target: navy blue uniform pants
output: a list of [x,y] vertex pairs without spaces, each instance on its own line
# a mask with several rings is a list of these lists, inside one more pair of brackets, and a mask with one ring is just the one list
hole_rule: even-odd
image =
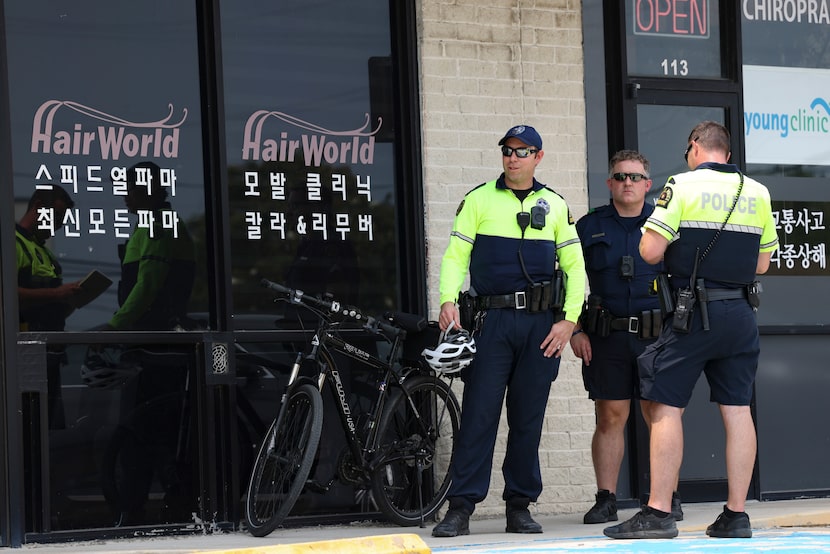
[[505,459],[502,468],[505,484],[503,499],[524,498],[535,503],[542,489],[538,450],[551,383],[558,374],[560,359],[545,358],[540,346],[554,323],[553,313],[547,312],[530,314],[522,310],[506,309],[491,309],[487,313],[480,332],[475,335],[477,350],[474,362],[463,372],[464,388],[460,431],[451,469],[450,506],[472,512],[476,504],[484,499],[488,492],[494,452],[502,406],[506,396],[507,421],[509,426]]

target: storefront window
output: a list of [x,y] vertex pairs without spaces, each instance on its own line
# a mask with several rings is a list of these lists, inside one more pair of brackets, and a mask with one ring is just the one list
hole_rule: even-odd
[[[80,3],[13,0],[3,3],[6,17],[16,219],[26,225],[17,238],[19,280],[22,288],[57,287],[53,267],[61,269],[63,284],[77,282],[95,270],[105,277],[86,284],[82,294],[69,295],[61,302],[47,304],[21,296],[21,331],[76,331],[105,326],[119,330],[167,330],[188,313],[206,313],[204,195],[197,42],[194,4],[158,2],[152,10],[144,3],[104,0]],[[57,187],[69,193],[69,204],[54,205]],[[39,233],[50,253],[35,247]],[[29,216],[24,215],[36,190],[37,194]]]
[[383,310],[398,306],[399,290],[396,206],[395,137],[392,119],[379,111],[373,99],[392,96],[389,6],[387,1],[367,0],[345,3],[331,0],[309,4],[225,2],[221,11],[226,137],[233,276],[234,325],[239,329],[274,326],[272,295],[264,294],[258,283],[263,277],[316,294],[330,293],[343,302],[357,305],[366,310]]
[[671,2],[663,0],[626,0],[625,5],[625,25],[628,72],[631,76],[690,78],[722,78],[720,48],[719,0],[690,0],[679,2]]
[[781,246],[772,256],[770,269],[764,279],[766,306],[758,312],[761,323],[780,325],[827,325],[827,314],[803,309],[825,295],[830,287],[827,249],[830,239],[827,223],[830,218],[830,197],[826,184],[830,169],[830,57],[826,39],[830,24],[830,15],[824,2],[743,2],[741,6],[743,47],[743,127],[748,172],[769,187]]
[[[205,203],[196,7],[195,3],[104,0],[80,2],[8,0],[4,1],[13,169],[13,183],[2,190],[14,201],[18,235],[4,244],[16,249],[21,331],[48,332],[42,336],[23,335],[17,346],[19,392],[23,408],[26,532],[35,532],[191,521],[199,506],[195,388],[199,355],[192,345],[149,343],[137,333],[99,335],[132,344],[77,344],[64,330],[168,331],[207,313]],[[43,299],[43,289],[57,290],[55,299]],[[69,285],[88,277],[79,292]],[[12,323],[18,314],[7,314]]]

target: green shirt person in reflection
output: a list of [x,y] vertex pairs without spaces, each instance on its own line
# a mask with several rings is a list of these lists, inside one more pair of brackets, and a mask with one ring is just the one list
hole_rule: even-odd
[[46,245],[46,241],[62,226],[66,211],[74,207],[74,203],[68,192],[59,186],[53,186],[49,189],[36,190],[30,198],[27,209],[16,224],[16,258],[20,320],[20,331],[63,331],[66,317],[72,312],[72,299],[80,291],[79,282],[63,283],[61,266],[57,258]]
[[129,212],[139,217],[129,239],[118,247],[121,266],[121,277],[118,288],[119,308],[107,326],[116,330],[165,330],[174,328],[186,314],[195,276],[195,254],[193,242],[186,228],[167,200],[168,187],[162,185],[161,170],[154,162],[145,161],[130,167],[126,173],[127,192],[125,203]]
[[[36,332],[63,331],[66,319],[73,310],[73,300],[80,291],[79,281],[64,284],[61,266],[57,258],[45,243],[62,225],[66,211],[74,207],[74,202],[66,190],[54,185],[49,189],[36,190],[31,196],[25,213],[20,217],[15,230],[16,247],[17,287],[19,307],[19,330]],[[49,429],[62,429],[65,425],[60,372],[64,357],[64,349],[62,345],[49,344],[47,348],[46,361]]]

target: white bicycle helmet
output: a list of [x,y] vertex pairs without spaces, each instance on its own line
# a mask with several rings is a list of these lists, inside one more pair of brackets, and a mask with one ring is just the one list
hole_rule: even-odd
[[432,369],[439,373],[450,375],[458,374],[472,362],[476,351],[475,341],[468,331],[461,329],[454,329],[454,322],[441,334],[438,345],[433,349],[427,348],[423,350],[421,354]]
[[96,348],[89,348],[84,361],[80,369],[80,375],[84,383],[91,388],[109,389],[119,386],[138,373],[142,369],[136,361],[126,360],[121,355],[120,349],[112,346],[105,346]]

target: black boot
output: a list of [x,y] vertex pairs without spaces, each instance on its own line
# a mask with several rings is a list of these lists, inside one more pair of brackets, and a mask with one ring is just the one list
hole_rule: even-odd
[[526,534],[543,533],[542,527],[532,518],[528,509],[529,499],[525,498],[514,498],[507,500],[506,515],[506,533],[521,533]]
[[676,491],[672,493],[671,506],[671,515],[674,517],[675,521],[682,521],[684,517],[684,514],[682,509],[681,500],[679,495]]
[[432,532],[432,536],[437,537],[452,537],[469,534],[469,513],[463,510],[450,508],[444,518],[439,524],[435,526]]
[[594,505],[584,516],[583,521],[586,524],[604,523],[610,521],[618,521],[616,498],[615,494],[605,489],[601,489],[595,494],[596,501]]

